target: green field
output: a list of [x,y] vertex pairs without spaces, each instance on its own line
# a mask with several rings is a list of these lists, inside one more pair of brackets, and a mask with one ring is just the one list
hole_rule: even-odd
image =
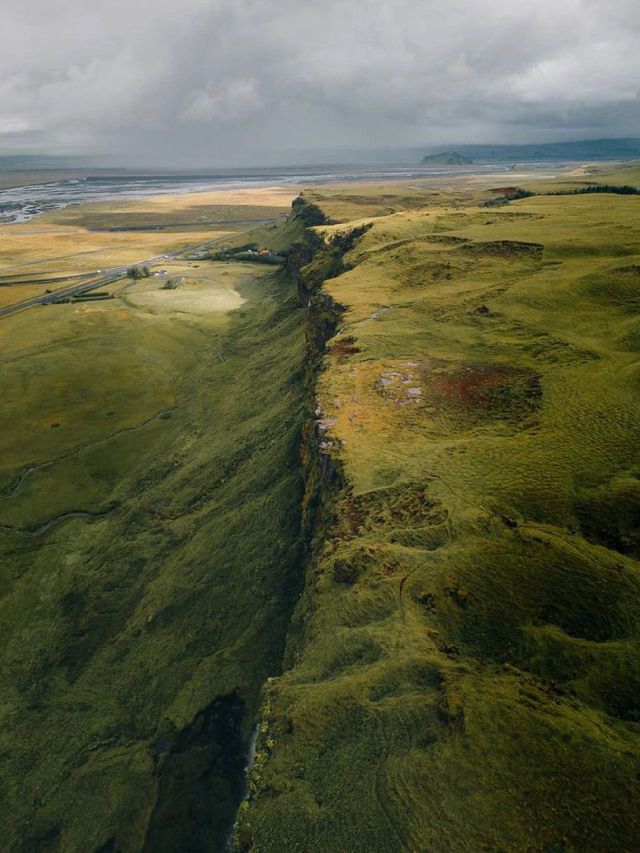
[[[475,192],[453,207],[437,201],[421,208],[314,229],[319,249],[299,277],[312,295],[312,327],[333,306],[335,325],[317,382],[317,422],[311,446],[319,471],[338,466],[340,488],[320,477],[320,489],[333,504],[333,516],[322,537],[288,636],[287,671],[266,689],[252,800],[243,807],[238,843],[242,850],[269,851],[628,851],[640,848],[640,331],[640,198],[614,195],[544,196],[483,209]],[[321,190],[305,196],[336,221],[353,212],[354,200]],[[631,183],[635,175],[623,172],[607,180]]]
[[[110,299],[41,306],[0,320],[4,403],[0,417],[0,754],[0,846],[12,853],[213,853],[392,853],[396,851],[621,853],[640,849],[640,199],[613,194],[550,195],[596,182],[638,185],[636,168],[526,183],[533,197],[487,206],[503,190],[484,181],[450,179],[310,188],[283,222],[263,222],[282,209],[278,190],[263,191],[262,201],[203,199],[75,208],[9,232],[0,263],[34,266],[34,275],[82,271],[87,256],[120,260],[203,238],[193,212],[231,248],[250,242],[283,255],[282,269],[232,261],[163,261],[164,275],[108,285]],[[259,739],[247,781],[244,771],[256,725]]]
[[301,477],[297,452],[304,392],[297,378],[303,359],[302,313],[289,283],[254,265],[174,264],[169,271],[185,278],[176,290],[162,290],[158,279],[132,283],[113,300],[35,308],[1,321],[3,405],[0,444],[0,627],[2,642],[0,813],[4,851],[219,850],[230,828],[243,785],[242,772],[260,686],[279,667],[289,611],[299,585]]

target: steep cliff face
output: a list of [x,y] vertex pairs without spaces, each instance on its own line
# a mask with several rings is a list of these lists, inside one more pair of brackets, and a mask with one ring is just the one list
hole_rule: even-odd
[[[370,227],[371,223],[341,226],[336,232],[324,234],[312,227],[328,223],[315,205],[307,205],[302,198],[293,203],[292,216],[311,224],[301,240],[292,245],[287,253],[287,272],[297,284],[299,297],[307,304],[306,331],[306,384],[307,403],[302,432],[301,457],[305,480],[302,514],[304,535],[307,546],[305,585],[290,622],[282,676],[268,679],[264,687],[254,765],[249,776],[249,798],[241,805],[234,837],[234,848],[240,850],[270,850],[317,849],[298,823],[299,815],[286,810],[283,823],[278,828],[256,833],[255,810],[260,826],[262,805],[275,793],[263,776],[265,772],[270,776],[273,762],[278,762],[279,734],[294,732],[292,720],[282,713],[282,696],[280,690],[290,671],[294,671],[307,643],[313,641],[308,630],[317,608],[318,578],[326,569],[327,552],[334,551],[333,541],[344,526],[344,501],[350,502],[353,489],[345,474],[338,449],[329,432],[336,421],[324,413],[317,389],[326,366],[327,343],[339,334],[345,306],[334,299],[324,286],[325,282],[342,274],[350,267],[346,257]],[[337,560],[334,572],[342,583],[351,584],[355,578],[352,565]],[[339,351],[349,354],[348,344]],[[319,837],[316,844],[326,843]],[[309,743],[310,753],[316,748]]]
[[[640,438],[637,407],[615,375],[639,376],[637,338],[629,338],[626,280],[618,261],[614,223],[630,219],[629,200],[617,199],[606,210],[612,231],[602,232],[602,211],[590,201],[518,201],[508,213],[488,216],[476,209],[392,215],[369,224],[315,226],[291,268],[307,306],[307,406],[303,439],[305,529],[309,547],[305,587],[290,624],[284,672],[265,686],[250,800],[241,807],[235,841],[239,850],[316,852],[409,850],[612,851],[640,846],[639,636],[640,566],[636,560],[638,535],[621,503],[634,506]],[[598,282],[585,261],[612,240]],[[595,230],[571,231],[576,208]],[[606,332],[614,316],[622,323],[617,341]]]

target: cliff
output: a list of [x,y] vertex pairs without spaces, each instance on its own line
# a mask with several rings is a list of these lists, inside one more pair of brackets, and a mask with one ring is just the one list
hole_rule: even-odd
[[[640,505],[634,462],[640,449],[637,403],[626,394],[624,375],[638,376],[638,340],[628,320],[634,267],[620,265],[616,223],[629,222],[633,200],[617,197],[609,201],[605,234],[600,205],[583,199],[524,199],[489,217],[478,209],[407,212],[351,224],[314,226],[301,244],[292,272],[307,303],[308,402],[303,447],[306,528],[310,543],[305,587],[289,629],[284,673],[266,684],[250,798],[241,809],[236,837],[237,849],[261,851],[526,850],[633,850],[640,844],[639,771],[640,543],[631,508]],[[606,245],[604,261],[596,278],[588,260]],[[577,214],[595,228],[574,231]]]

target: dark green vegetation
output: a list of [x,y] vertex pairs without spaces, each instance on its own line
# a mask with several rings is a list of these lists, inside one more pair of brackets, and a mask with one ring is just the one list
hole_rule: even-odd
[[[490,211],[471,195],[464,206],[446,206],[438,196],[426,207],[363,221],[316,227],[299,257],[298,282],[310,299],[309,352],[329,338],[318,378],[315,423],[306,432],[307,505],[325,509],[316,519],[315,555],[290,629],[285,674],[268,682],[250,800],[242,809],[237,841],[240,850],[312,853],[352,851],[628,851],[640,849],[640,204],[634,196],[602,193],[522,198]],[[366,196],[363,187],[358,193],[315,191],[309,198],[334,222]],[[369,187],[368,216],[376,203]],[[620,184],[634,182],[621,170]]]
[[560,190],[537,193],[518,187],[507,187],[494,191],[504,193],[486,200],[483,206],[488,207],[496,206],[520,199],[529,198],[537,194],[553,196],[597,194],[632,195],[640,195],[640,188],[629,185],[595,184],[588,184],[583,186],[579,186]]
[[[244,786],[242,774],[260,689],[266,678],[279,671],[286,628],[301,578],[299,439],[305,391],[299,377],[304,357],[302,311],[289,281],[250,265],[237,288],[246,303],[233,313],[182,313],[164,308],[189,288],[167,291],[148,279],[131,286],[125,297],[96,304],[61,305],[24,312],[1,323],[3,408],[0,418],[0,614],[2,681],[0,689],[0,846],[7,851],[81,853],[92,851],[221,851]],[[153,309],[136,308],[129,295],[156,287]],[[232,275],[228,264],[219,265],[222,277]]]
[[127,269],[127,277],[136,280],[149,277],[151,273],[148,266],[133,266]]
[[247,243],[243,245],[234,247],[224,247],[217,251],[214,251],[209,254],[209,259],[218,261],[247,261],[276,266],[284,263],[284,257],[273,251],[263,248],[262,249],[255,243]]
[[594,184],[592,185],[556,193],[549,193],[552,195],[556,194],[560,195],[567,194],[581,194],[604,193],[624,195],[640,195],[640,189],[634,186],[628,185]]
[[640,190],[640,165],[635,165],[618,167],[615,171],[599,170],[595,167],[588,167],[581,172],[563,176],[559,176],[555,179],[538,181],[526,185],[526,188],[535,194],[554,195],[566,195],[598,192],[627,195],[636,195]]
[[524,198],[532,197],[536,193],[517,187],[506,187],[494,191],[500,194],[485,201],[483,206],[488,207],[495,206],[508,203],[508,202]]

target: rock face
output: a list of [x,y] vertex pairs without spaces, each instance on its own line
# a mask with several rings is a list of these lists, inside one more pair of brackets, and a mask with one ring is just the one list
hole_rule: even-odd
[[425,155],[422,159],[422,164],[447,165],[471,165],[473,161],[454,151],[452,151],[429,155]]

